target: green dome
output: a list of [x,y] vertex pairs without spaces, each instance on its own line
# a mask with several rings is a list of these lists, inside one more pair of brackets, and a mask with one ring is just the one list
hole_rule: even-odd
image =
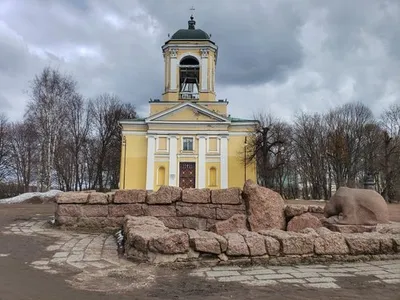
[[196,23],[194,19],[193,14],[188,22],[188,29],[181,29],[174,33],[170,39],[171,40],[206,40],[210,41],[210,35],[208,34],[204,31],[200,29],[196,29],[195,26]]
[[207,33],[200,29],[180,29],[172,35],[171,40],[210,40],[210,36]]

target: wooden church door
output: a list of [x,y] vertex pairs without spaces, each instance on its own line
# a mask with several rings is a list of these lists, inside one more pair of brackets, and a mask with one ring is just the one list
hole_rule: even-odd
[[184,189],[187,188],[195,188],[195,184],[196,172],[195,163],[193,162],[181,162],[180,165],[180,171],[179,186]]

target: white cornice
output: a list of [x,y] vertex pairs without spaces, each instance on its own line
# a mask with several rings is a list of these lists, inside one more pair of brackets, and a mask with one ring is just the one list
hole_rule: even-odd
[[[231,124],[230,120],[222,116],[211,111],[206,108],[196,104],[189,102],[185,102],[181,104],[174,106],[171,108],[153,115],[148,117],[145,121],[147,123],[176,123],[180,124],[181,123],[185,124],[186,123],[213,124],[218,123],[222,123]],[[183,108],[185,107],[191,107],[201,112],[206,115],[213,117],[217,120],[213,122],[190,121],[188,122],[164,121],[155,121],[156,119],[174,112]],[[219,120],[221,121],[216,121]]]
[[[198,101],[194,103],[200,106],[209,104],[214,105],[228,105],[228,102],[218,102],[217,100],[215,101]],[[173,104],[182,104],[182,101],[155,101],[153,102],[149,102],[150,105],[154,105],[154,104],[158,105]],[[193,104],[193,101],[192,102]]]
[[200,48],[210,48],[216,51],[218,50],[218,46],[215,45],[211,43],[207,43],[195,45],[196,44],[189,44],[181,43],[179,44],[166,44],[162,46],[162,50],[164,51],[169,48],[177,48],[190,49],[194,49],[198,50]]
[[160,135],[170,137],[168,136],[189,135],[201,135],[213,137],[230,136],[248,136],[252,134],[252,132],[240,131],[242,132],[231,132],[224,130],[218,131],[192,130],[194,131],[188,130],[149,130],[145,132],[139,131],[122,130],[122,135],[135,135],[139,136],[156,135]]
[[250,121],[246,122],[233,122],[229,125],[234,126],[242,126],[257,125],[258,123],[258,121]]
[[122,120],[117,122],[121,125],[146,125],[145,121],[141,121],[129,120]]

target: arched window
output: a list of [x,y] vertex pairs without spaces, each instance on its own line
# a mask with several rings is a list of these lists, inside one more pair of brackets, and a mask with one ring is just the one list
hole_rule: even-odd
[[212,187],[216,187],[217,185],[217,171],[215,167],[211,167],[209,171],[209,186]]
[[160,168],[159,166],[157,177],[157,181],[158,179],[157,185],[162,186],[160,185],[165,185],[165,169],[162,165]]
[[185,100],[194,100],[199,99],[199,62],[196,57],[190,56],[185,56],[180,62],[179,80],[180,84],[180,99]]

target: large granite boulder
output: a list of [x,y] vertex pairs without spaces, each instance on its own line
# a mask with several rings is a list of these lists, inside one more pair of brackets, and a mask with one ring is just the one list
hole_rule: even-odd
[[227,188],[229,189],[224,189],[212,190],[211,193],[211,202],[217,204],[227,204],[236,205],[242,203],[241,190],[238,188]]
[[226,239],[228,244],[226,254],[229,256],[246,256],[250,255],[250,253],[248,247],[244,238],[241,234],[237,233],[228,233],[224,236]]
[[375,225],[378,223],[388,223],[389,221],[387,204],[382,196],[374,190],[364,189],[356,189],[344,187],[340,187],[325,206],[324,211],[324,215],[328,218],[334,216],[342,216],[337,218],[337,224],[346,225]]
[[339,233],[330,231],[330,230],[324,227],[321,227],[316,230],[319,235],[314,241],[315,251],[316,255],[344,255],[349,253],[349,249],[347,245],[346,241],[343,235]]
[[156,192],[148,193],[146,202],[149,204],[170,204],[180,200],[181,198],[182,190],[180,187],[168,186],[161,186]]
[[214,254],[221,254],[227,250],[227,242],[225,238],[212,232],[197,230],[188,230],[189,237],[189,241],[191,246],[195,250],[199,252],[209,253]]
[[314,234],[304,233],[288,232],[280,230],[275,229],[271,230],[263,230],[259,232],[260,234],[274,238],[279,241],[282,249],[282,254],[287,255],[305,255],[312,254],[314,250],[314,244],[315,236]]
[[298,232],[306,228],[311,228],[315,229],[323,226],[320,220],[315,216],[314,216],[310,213],[306,213],[301,215],[293,217],[288,223],[287,227],[287,231],[291,231]]
[[210,189],[205,188],[201,189],[191,188],[187,188],[182,191],[182,201],[188,203],[210,203],[211,201],[211,193]]
[[243,194],[246,205],[249,226],[251,231],[256,231],[274,229],[285,229],[286,225],[285,214],[285,206],[284,201],[279,194],[267,188],[260,186],[249,180],[244,184]]
[[188,234],[182,231],[165,227],[163,222],[154,217],[145,216],[139,217],[125,216],[124,229],[126,236],[125,248],[128,252],[132,252],[133,249],[136,253],[140,252],[141,257],[147,258],[149,252],[167,254],[179,254],[189,251],[189,241]]
[[88,198],[89,194],[84,192],[66,192],[62,193],[59,193],[56,197],[56,202],[59,204],[85,204],[88,202]]
[[147,192],[144,190],[132,189],[128,189],[126,190],[117,190],[114,195],[114,203],[119,204],[142,203],[144,203],[146,199]]
[[227,233],[235,233],[239,231],[240,230],[247,230],[246,221],[246,216],[242,214],[235,214],[230,218],[226,220],[217,222],[210,228],[210,231],[214,232],[220,235],[224,235]]

